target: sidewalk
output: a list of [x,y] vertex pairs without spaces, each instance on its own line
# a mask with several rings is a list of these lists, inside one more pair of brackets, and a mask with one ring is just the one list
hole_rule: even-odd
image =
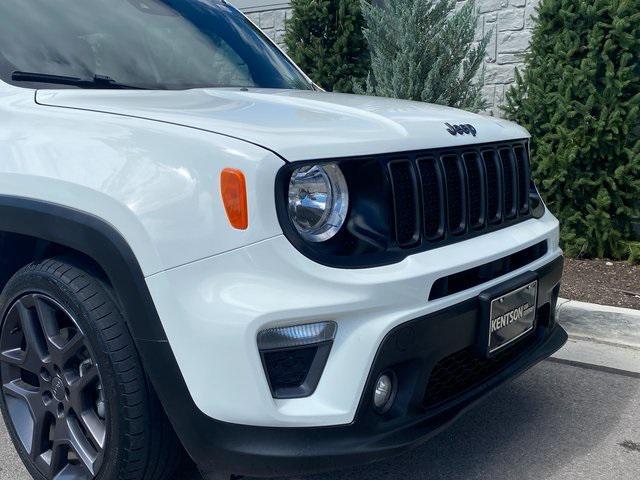
[[604,371],[621,374],[635,378],[640,378],[640,311],[560,299],[557,312],[559,322],[569,333],[570,338],[565,347],[555,354],[552,358],[559,362],[577,365],[588,365],[598,367]]
[[564,299],[559,299],[557,310],[558,320],[568,332],[572,338],[576,338],[632,347],[640,349],[640,310],[636,310],[592,304]]

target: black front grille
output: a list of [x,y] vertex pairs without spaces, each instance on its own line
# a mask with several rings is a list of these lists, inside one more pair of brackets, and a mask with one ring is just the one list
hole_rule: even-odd
[[397,246],[404,249],[414,248],[422,242],[423,246],[456,241],[510,225],[530,216],[529,194],[531,185],[527,142],[510,143],[450,149],[410,154],[403,158],[393,158],[388,165],[392,194],[393,229]]
[[[531,218],[533,209],[530,205],[530,195],[536,195],[530,176],[527,140],[514,140],[505,142],[405,152],[384,153],[375,155],[294,162],[282,167],[276,178],[277,213],[285,235],[297,249],[315,261],[328,266],[342,268],[369,268],[396,263],[410,255],[462,241],[513,225]],[[347,183],[349,194],[349,210],[343,226],[335,236],[325,242],[309,242],[300,235],[288,210],[290,178],[294,171],[305,166],[326,163],[338,165]]]
[[451,401],[468,391],[483,384],[509,365],[526,350],[530,348],[537,340],[536,335],[531,335],[490,358],[480,356],[472,346],[446,357],[436,364],[430,375],[424,400],[424,408],[432,409]]

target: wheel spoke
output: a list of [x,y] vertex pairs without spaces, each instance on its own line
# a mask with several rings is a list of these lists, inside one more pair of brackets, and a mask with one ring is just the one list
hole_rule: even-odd
[[56,315],[56,309],[42,298],[43,297],[33,295],[34,302],[39,322],[44,333],[47,343],[50,348],[53,347],[59,349],[59,347],[54,343],[54,339],[60,334],[60,330]]
[[59,357],[60,364],[64,365],[70,360],[79,354],[85,348],[84,343],[84,337],[78,330],[70,340],[69,340],[56,352],[55,356]]
[[39,390],[35,388],[30,388],[20,380],[15,380],[3,385],[4,394],[22,400],[27,403],[34,417],[39,414],[44,415],[45,409]]
[[35,348],[28,346],[26,352],[19,349],[12,349],[0,353],[0,362],[22,369],[37,375],[40,371],[45,361],[41,356],[42,354]]
[[2,362],[15,367],[21,367],[25,362],[26,353],[18,348],[7,350],[0,353],[0,362]]
[[88,410],[79,415],[79,419],[93,442],[96,445],[100,448],[104,448],[106,439],[106,424],[104,420],[100,419],[96,413],[92,410]]
[[98,382],[99,382],[99,375],[97,367],[95,365],[91,365],[87,370],[83,372],[82,376],[78,376],[75,380],[71,381],[69,385],[69,389],[71,394],[71,402],[76,408],[83,404],[83,396],[88,387],[92,386]]
[[[59,309],[41,297],[35,296],[34,301],[39,320],[45,335],[51,357],[58,365],[63,366],[70,360],[80,353],[84,348],[84,337],[82,333],[78,328],[70,329],[62,329],[58,315]],[[68,338],[69,332],[73,334]]]
[[76,480],[90,480],[95,477],[88,472],[83,464],[73,463],[67,463],[53,479],[54,480],[67,480],[71,479]]
[[54,442],[52,448],[38,456],[35,460],[36,465],[41,472],[46,473],[47,478],[54,478],[63,468],[67,460],[68,451],[68,447],[64,444],[60,442]]
[[96,464],[98,457],[98,451],[93,446],[82,430],[76,418],[70,417],[66,419],[67,431],[67,438],[71,447],[78,457],[92,476],[96,474]]
[[53,454],[52,450],[48,450],[38,456],[35,460],[36,467],[42,472],[50,473],[49,474],[50,479],[55,472],[51,472],[51,466],[52,454]]
[[93,398],[88,398],[96,393],[88,391],[91,388],[95,388],[99,381],[99,375],[98,370],[95,365],[91,365],[88,369],[84,371],[81,377],[79,377],[69,385],[70,395],[70,402],[84,427],[90,438],[99,448],[103,448],[106,440],[106,424],[96,413],[91,406],[94,402]]
[[31,447],[29,450],[29,454],[34,461],[46,450],[45,446],[48,440],[49,434],[50,421],[47,422],[48,418],[43,409],[38,413],[34,413],[34,423],[31,442]]
[[15,380],[3,386],[3,392],[7,395],[22,401],[28,406],[32,420],[31,431],[25,432],[23,440],[25,448],[34,461],[43,453],[45,441],[47,440],[49,432],[49,424],[47,421],[47,409],[43,402],[40,391],[29,387],[19,380]]
[[29,310],[22,301],[18,301],[15,306],[19,316],[21,327],[24,337],[26,348],[23,357],[23,361],[20,367],[30,372],[37,374],[45,361],[46,355],[46,350],[44,347],[42,339],[42,333],[39,327],[38,321],[33,316]]

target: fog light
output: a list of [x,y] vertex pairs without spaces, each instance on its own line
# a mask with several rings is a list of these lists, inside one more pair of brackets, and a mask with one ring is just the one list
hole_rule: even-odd
[[379,376],[376,382],[373,399],[374,407],[378,413],[386,413],[390,408],[394,399],[396,386],[395,385],[395,377],[390,371]]
[[274,398],[285,399],[308,397],[314,393],[324,369],[336,334],[337,326],[336,322],[323,322],[319,323],[272,328],[259,333],[257,340],[258,346],[271,391]]

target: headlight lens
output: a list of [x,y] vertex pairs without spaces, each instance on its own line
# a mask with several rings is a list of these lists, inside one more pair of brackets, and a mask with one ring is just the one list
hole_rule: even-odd
[[345,221],[348,209],[348,194],[346,181],[339,167],[335,164],[326,164],[324,165],[310,165],[296,169],[292,174],[289,185],[288,199],[289,205],[288,209],[291,220],[298,232],[305,240],[313,242],[322,242],[328,240],[337,234]]

